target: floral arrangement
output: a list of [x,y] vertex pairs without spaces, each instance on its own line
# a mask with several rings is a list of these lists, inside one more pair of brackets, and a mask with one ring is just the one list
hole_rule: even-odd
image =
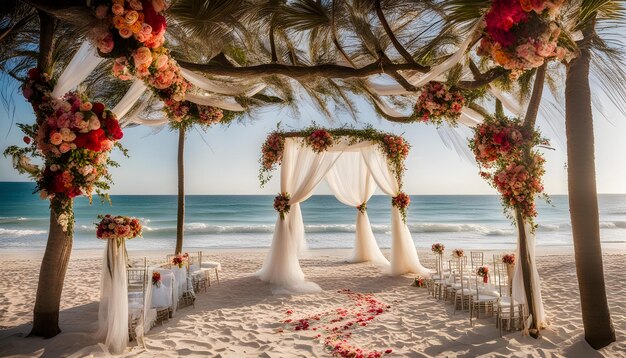
[[164,48],[165,33],[167,26],[164,12],[170,4],[167,0],[98,0],[94,3],[96,19],[92,26],[89,36],[98,49],[100,56],[114,58],[113,73],[115,77],[125,81],[135,77],[143,80],[164,103],[164,111],[173,121],[171,125],[175,128],[187,127],[195,122],[206,127],[220,121],[223,116],[221,109],[215,107],[195,104],[183,99],[191,86],[183,77],[177,63],[171,56],[168,49]]
[[[380,301],[372,294],[364,294],[345,289],[337,292],[347,296],[348,300],[341,300],[349,303],[345,306],[318,313],[314,313],[299,319],[289,318],[282,321],[295,331],[306,332],[315,332],[313,338],[323,342],[325,348],[333,357],[352,357],[377,358],[393,353],[393,349],[379,350],[371,350],[359,347],[350,342],[354,331],[356,334],[358,328],[367,326],[373,323],[376,317],[386,312],[390,306]],[[287,310],[287,315],[291,316],[294,314],[293,310]],[[283,332],[282,328],[277,332]]]
[[366,212],[367,208],[367,203],[365,202],[356,207],[359,212],[363,214]]
[[460,258],[464,257],[464,250],[460,249],[454,249],[452,253],[452,256],[456,258]]
[[535,197],[540,196],[549,201],[547,196],[543,192],[542,176],[546,173],[544,167],[545,159],[532,147],[549,144],[536,130],[524,128],[518,120],[513,120],[503,117],[499,118],[487,117],[484,123],[474,128],[474,135],[470,142],[470,147],[473,151],[480,168],[480,175],[499,191],[506,215],[513,218],[511,209],[520,211],[525,219],[534,226],[534,218],[537,214],[536,210]]
[[545,172],[544,165],[546,160],[534,150],[528,160],[517,160],[512,162],[495,172],[492,178],[494,185],[502,196],[502,200],[505,206],[520,209],[524,218],[532,218],[537,216],[535,201],[535,196],[542,194],[544,189],[541,179]]
[[154,271],[152,275],[152,284],[156,286],[156,287],[160,287],[161,285],[161,274],[159,273],[160,272]]
[[470,146],[478,163],[484,167],[489,167],[497,162],[501,158],[519,157],[521,154],[521,145],[530,139],[530,134],[525,131],[519,119],[509,119],[505,117],[491,117],[487,116],[483,123],[474,128],[474,135],[470,143]]
[[[19,125],[25,136],[26,149],[15,146],[8,147],[4,154],[12,156],[15,168],[22,173],[27,173],[35,179],[40,197],[51,201],[51,206],[64,232],[72,232],[74,220],[72,205],[72,199],[81,195],[88,197],[91,203],[93,193],[104,196],[103,191],[108,190],[112,180],[108,170],[108,166],[118,166],[109,157],[112,148],[116,146],[123,150],[117,141],[124,136],[117,119],[113,113],[105,108],[104,104],[96,102],[92,103],[79,93],[69,92],[62,99],[52,98],[53,83],[48,75],[34,68],[28,71],[28,78],[22,87],[22,93],[31,104],[37,117],[37,122],[32,125]],[[30,158],[43,158],[43,168],[30,164]]]
[[513,265],[515,262],[515,254],[506,254],[502,256],[502,263],[509,265]]
[[477,275],[481,277],[483,277],[483,282],[486,283],[488,282],[488,278],[489,270],[487,266],[482,266],[477,269]]
[[403,221],[406,223],[407,210],[409,205],[410,205],[410,197],[406,194],[402,192],[401,192],[396,195],[396,196],[392,198],[392,206],[398,208],[402,216]]
[[441,255],[444,253],[445,247],[443,244],[439,243],[434,243],[436,244],[432,244],[431,249],[434,253]]
[[561,30],[557,22],[564,0],[522,0],[518,1],[506,0],[494,0],[489,11],[485,16],[485,25],[484,34],[477,52],[481,56],[487,56],[500,66],[512,71],[510,77],[515,80],[522,72],[541,66],[545,61],[552,59],[569,61],[574,55],[568,48],[567,42],[560,38]]
[[124,216],[112,216],[108,214],[103,216],[98,217],[102,220],[96,224],[96,235],[99,239],[106,240],[118,240],[131,239],[142,236],[142,226],[139,220],[136,218]]
[[449,87],[441,82],[431,81],[421,88],[421,93],[417,101],[415,108],[415,115],[421,122],[432,122],[438,125],[442,124],[444,119],[454,125],[461,114],[462,109],[465,104],[465,99],[461,91]]
[[275,166],[280,164],[282,161],[282,157],[284,149],[284,136],[279,132],[272,132],[267,138],[262,147],[261,152],[262,150],[261,160],[262,168],[269,171],[275,169]]
[[378,131],[370,126],[363,129],[356,129],[347,127],[336,129],[324,129],[314,126],[300,131],[284,132],[279,129],[269,134],[262,147],[260,161],[261,166],[259,176],[261,186],[265,185],[271,178],[271,172],[281,163],[283,155],[285,138],[290,137],[303,138],[303,144],[311,146],[314,151],[319,153],[328,149],[334,142],[336,138],[341,137],[345,138],[348,144],[355,144],[360,142],[369,141],[376,143],[386,156],[389,166],[402,188],[402,179],[405,168],[404,163],[409,153],[410,145],[402,137],[391,134]]
[[333,145],[333,138],[331,134],[327,131],[323,129],[317,129],[310,134],[306,139],[306,140],[309,145],[316,153],[320,153],[325,151]]
[[281,219],[284,220],[285,214],[290,212],[290,205],[289,203],[290,197],[289,193],[283,192],[280,193],[275,197],[273,206],[275,210],[279,212]]
[[424,287],[425,285],[425,278],[421,276],[417,276],[412,284],[413,287]]
[[184,255],[179,255],[181,254],[174,256],[172,259],[172,264],[176,265],[180,268],[182,268],[184,264],[185,261],[187,261]]

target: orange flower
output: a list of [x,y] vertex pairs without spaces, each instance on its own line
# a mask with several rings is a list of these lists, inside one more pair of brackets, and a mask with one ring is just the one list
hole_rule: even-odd
[[493,57],[496,62],[501,65],[506,65],[510,60],[506,54],[502,50],[498,49],[494,49]]
[[525,12],[529,12],[533,10],[532,0],[520,0],[520,3],[522,8]]
[[120,16],[115,16],[113,19],[114,26],[118,29],[125,27],[125,21],[124,17]]
[[134,34],[140,33],[142,29],[142,23],[139,22],[139,21],[135,21],[130,27],[130,28]]

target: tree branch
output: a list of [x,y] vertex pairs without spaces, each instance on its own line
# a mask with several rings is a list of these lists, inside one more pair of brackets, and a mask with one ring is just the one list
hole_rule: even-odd
[[355,68],[333,64],[324,64],[308,66],[297,66],[281,64],[264,64],[242,67],[228,67],[212,62],[205,64],[194,63],[181,60],[177,60],[180,65],[187,69],[217,75],[246,78],[247,77],[257,77],[275,75],[283,75],[299,80],[317,77],[328,77],[342,79],[361,77],[365,77],[378,74],[387,74],[391,76],[395,75],[397,71],[405,71],[409,70],[421,72],[428,72],[430,68],[417,64],[398,64],[390,63],[381,67],[379,61],[370,64],[359,68]]
[[390,39],[395,48],[404,59],[409,63],[415,63],[415,61],[411,55],[402,45],[398,40],[395,35],[393,31],[387,22],[381,7],[381,0],[376,0],[375,3],[376,12],[379,20],[381,23],[387,35]]
[[[466,89],[476,89],[484,86],[492,82],[506,74],[508,71],[500,67],[495,67],[485,72],[477,77],[474,73],[475,81],[459,81],[457,85],[458,87]],[[471,68],[471,62],[470,64],[470,70]]]
[[18,31],[18,32],[32,19],[37,15],[36,13],[32,13],[20,19],[18,22],[11,26],[1,29],[0,30],[0,41],[1,41],[8,35],[12,32]]
[[535,123],[537,118],[538,112],[542,97],[545,78],[546,73],[547,61],[543,65],[538,68],[535,77],[535,81],[533,86],[533,90],[524,121],[524,127],[529,128],[534,128]]

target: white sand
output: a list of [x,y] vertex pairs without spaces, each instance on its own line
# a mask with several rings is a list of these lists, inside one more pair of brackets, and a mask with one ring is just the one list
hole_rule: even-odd
[[[605,269],[610,308],[619,341],[597,353],[584,342],[573,256],[562,249],[543,249],[538,262],[546,311],[552,323],[539,340],[522,336],[520,332],[511,332],[500,338],[493,318],[480,319],[474,327],[470,327],[467,313],[452,314],[452,307],[430,297],[425,289],[411,287],[412,277],[385,277],[375,266],[367,264],[347,264],[342,260],[347,256],[348,250],[313,250],[301,262],[307,278],[317,283],[324,289],[323,293],[289,297],[272,295],[269,286],[250,275],[260,267],[265,251],[241,250],[222,251],[209,257],[222,263],[222,284],[209,287],[208,293],[199,293],[195,306],[181,309],[174,318],[152,329],[146,337],[148,351],[131,343],[126,356],[194,356],[253,357],[330,356],[313,331],[296,331],[280,321],[346,305],[345,296],[336,291],[345,288],[360,292],[374,293],[376,298],[391,305],[391,309],[377,317],[371,324],[354,330],[352,342],[368,349],[393,349],[391,356],[429,357],[434,356],[507,356],[626,357],[626,278],[623,269],[626,256],[622,250],[606,250]],[[96,343],[89,333],[97,317],[101,252],[74,251],[64,287],[60,323],[63,333],[52,339],[24,338],[30,330],[41,252],[14,253],[5,251],[0,254],[0,356],[38,356],[51,357],[66,356]],[[144,253],[131,252],[131,257],[148,256],[151,261],[161,260],[165,254],[152,252]],[[425,266],[431,265],[429,253],[419,251]],[[286,313],[287,309],[295,310],[291,318]]]

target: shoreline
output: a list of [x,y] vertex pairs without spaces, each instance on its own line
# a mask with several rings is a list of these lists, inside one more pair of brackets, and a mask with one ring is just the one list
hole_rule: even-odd
[[[183,250],[186,252],[193,252],[202,251],[204,255],[210,256],[222,254],[243,253],[247,253],[264,254],[269,252],[269,247],[243,248],[220,248],[190,247]],[[25,259],[34,260],[42,258],[46,248],[2,248],[0,251],[0,260],[7,260],[14,259],[16,254]],[[536,257],[551,256],[566,256],[575,254],[573,245],[538,245],[536,248]],[[310,248],[301,255],[301,258],[313,258],[317,256],[343,256],[348,257],[353,248]],[[626,244],[622,243],[603,243],[602,247],[604,255],[622,255],[626,254]],[[104,249],[86,248],[74,248],[72,251],[72,258],[88,258],[101,255]],[[170,252],[165,250],[128,249],[129,256],[142,256],[151,257],[165,254]],[[467,251],[480,251],[484,252],[488,255],[499,253],[507,253],[512,252],[516,249],[513,246],[510,250],[496,249],[484,249],[474,248],[464,249]],[[418,255],[421,257],[430,257],[432,254],[429,249],[421,248],[417,248]],[[382,248],[381,251],[388,256],[390,252],[390,248]],[[446,246],[446,250],[450,250],[457,247]]]

